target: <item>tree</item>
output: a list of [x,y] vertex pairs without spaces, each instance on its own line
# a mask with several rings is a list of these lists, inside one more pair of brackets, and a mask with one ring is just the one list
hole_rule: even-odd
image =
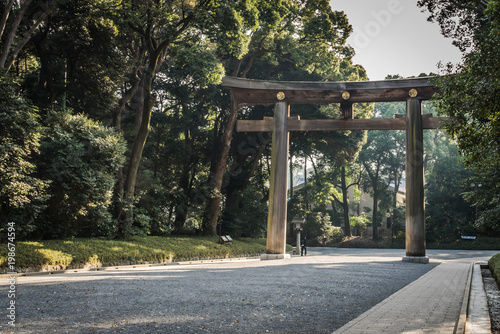
[[[332,196],[335,203],[332,201],[332,207],[336,203],[340,205],[343,213],[344,231],[344,236],[351,236],[351,232],[349,220],[349,205],[348,190],[352,187],[359,186],[361,175],[359,168],[354,164],[362,148],[366,143],[367,139],[367,131],[343,131],[339,132],[322,133],[321,135],[327,139],[318,140],[317,149],[324,154],[328,162],[328,166],[332,172],[332,182],[335,188],[339,190],[332,193]],[[362,104],[354,108],[355,118],[365,118],[370,116],[372,112],[372,104]],[[361,79],[366,79],[366,76]]]
[[89,1],[81,0],[73,1],[60,1],[55,11],[40,26],[32,37],[28,52],[22,55],[24,59],[31,59],[36,56],[36,73],[28,73],[24,85],[30,89],[30,98],[42,109],[63,109],[67,107],[78,113],[83,112],[96,119],[107,121],[117,102],[117,97],[121,87],[125,84],[126,80],[125,76],[131,71],[135,59],[129,50],[128,41],[119,35],[121,27],[110,18],[111,14],[105,12]]
[[426,183],[426,230],[427,240],[439,242],[453,242],[461,237],[461,235],[476,235],[474,228],[475,212],[475,208],[466,200],[462,194],[466,190],[464,181],[473,175],[472,171],[467,169],[458,159],[458,151],[457,147],[448,141],[440,144],[446,147],[447,155],[442,155],[434,162]]
[[46,238],[60,238],[76,236],[101,236],[114,237],[117,232],[117,227],[109,211],[112,197],[112,191],[115,181],[116,170],[123,164],[125,147],[122,137],[109,128],[83,115],[74,115],[69,112],[53,112],[45,121],[47,128],[41,143],[40,150],[41,154],[38,160],[38,173],[50,183],[48,191],[49,197],[46,208],[38,222],[38,234]]
[[151,116],[155,102],[155,98],[152,94],[152,84],[161,65],[171,54],[172,45],[180,44],[193,33],[200,35],[200,40],[213,43],[219,50],[238,57],[243,53],[246,47],[246,32],[252,29],[252,8],[253,4],[245,1],[232,2],[220,0],[200,0],[198,1],[182,1],[178,2],[166,1],[149,2],[133,1],[123,3],[113,8],[117,14],[117,20],[126,22],[129,28],[135,33],[143,55],[142,61],[139,67],[139,86],[132,100],[136,113],[137,125],[128,161],[123,183],[123,198],[122,203],[126,204],[117,211],[117,218],[120,222],[120,236],[129,236],[132,222],[131,210],[134,199],[137,176],[144,148],[150,129]]
[[44,197],[47,184],[36,175],[36,167],[34,160],[39,152],[40,138],[42,130],[36,108],[23,96],[18,93],[19,89],[12,77],[4,75],[0,77],[0,212],[2,229],[10,221],[16,222],[16,232],[20,238],[26,237],[35,229],[34,220],[43,208]]
[[380,219],[378,210],[379,206],[379,202],[383,197],[393,178],[391,167],[389,161],[393,159],[394,149],[392,141],[388,140],[386,134],[380,131],[370,131],[368,135],[368,139],[360,154],[359,158],[368,177],[368,181],[365,189],[370,189],[373,200],[372,222],[373,230],[373,240],[379,239],[379,232],[378,228],[380,223]]
[[[436,104],[439,111],[453,119],[445,125],[446,132],[457,141],[459,151],[464,157],[465,165],[473,169],[477,175],[472,182],[482,185],[471,190],[474,195],[475,205],[479,210],[478,226],[498,231],[499,227],[497,216],[500,212],[500,192],[497,185],[500,181],[500,145],[498,139],[500,135],[500,98],[498,94],[500,87],[499,75],[500,67],[500,4],[499,0],[479,1],[424,0],[419,2],[419,6],[424,7],[431,13],[429,20],[438,22],[445,36],[454,38],[454,42],[464,54],[462,63],[455,67],[448,65],[444,70],[446,75],[436,80],[436,85],[441,91]],[[457,19],[462,24],[457,24]]]
[[[163,178],[170,180],[170,194],[175,202],[174,215],[174,227],[175,233],[182,233],[186,220],[190,214],[191,208],[205,204],[207,196],[205,190],[207,167],[210,162],[210,142],[218,107],[214,103],[214,97],[221,94],[220,87],[209,83],[220,81],[224,73],[222,66],[218,60],[214,51],[194,36],[191,41],[187,41],[184,45],[174,46],[171,51],[173,57],[167,58],[159,71],[153,89],[158,99],[155,111],[152,116],[153,128],[152,134],[155,139],[151,144],[155,146],[154,153],[145,151],[145,157],[154,162],[155,166],[144,166],[154,169],[154,179]],[[166,161],[168,168],[168,172],[161,167]]]
[[[273,64],[285,61],[292,68],[296,67],[320,74],[325,78],[330,79],[342,76],[341,67],[345,59],[352,57],[352,50],[344,44],[352,29],[343,12],[332,11],[328,1],[305,1],[301,4],[295,1],[288,1],[272,1],[258,2],[257,6],[260,16],[259,27],[252,32],[250,36],[249,50],[244,57],[228,57],[228,71],[233,76],[260,79],[271,79],[269,72],[260,72],[254,69],[255,64],[260,60]],[[215,234],[221,208],[222,190],[223,177],[226,170],[233,130],[237,114],[237,106],[233,103],[230,107],[229,111],[225,110],[220,127],[221,131],[217,135],[216,146],[213,153],[209,186],[211,195],[208,202],[203,222],[204,233]],[[275,79],[286,80],[287,72],[279,72]]]
[[[373,232],[373,240],[379,239],[378,230],[380,221],[379,214],[379,201],[386,196],[386,192],[391,184],[394,186],[391,203],[393,213],[395,213],[396,207],[396,196],[398,192],[405,166],[405,140],[404,131],[368,131],[368,139],[359,156],[359,161],[364,167],[367,177],[368,183],[365,184],[371,191],[373,198],[373,212],[372,216]],[[377,118],[391,118],[398,114],[404,114],[405,111],[403,103],[376,103],[374,113]]]
[[[8,0],[4,8],[0,22],[0,38],[3,37],[4,32],[8,31],[0,54],[0,69],[5,69],[7,72],[11,68],[23,47],[27,44],[33,34],[46,18],[54,11],[59,0],[38,1],[28,0],[16,1],[12,0]],[[10,24],[8,20],[11,13],[14,17]],[[22,34],[19,32],[25,29]],[[13,46],[16,41],[15,47]]]

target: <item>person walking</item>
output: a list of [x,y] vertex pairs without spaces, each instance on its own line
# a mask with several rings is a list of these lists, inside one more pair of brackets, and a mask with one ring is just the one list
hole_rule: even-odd
[[306,245],[307,241],[306,236],[304,236],[304,237],[301,244],[301,256],[303,256],[307,255],[307,243]]

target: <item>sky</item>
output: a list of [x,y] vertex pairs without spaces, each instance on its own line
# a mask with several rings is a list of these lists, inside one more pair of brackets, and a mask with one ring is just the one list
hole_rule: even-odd
[[333,10],[345,12],[353,28],[353,32],[347,41],[355,50],[356,54],[353,60],[354,64],[361,64],[366,70],[370,80],[383,80],[388,74],[398,74],[404,77],[416,76],[422,73],[439,73],[437,65],[440,61],[445,64],[449,62],[456,64],[460,62],[461,54],[459,50],[451,44],[453,40],[442,37],[438,23],[427,22],[428,12],[422,12],[417,6],[415,0],[331,0],[330,3]]

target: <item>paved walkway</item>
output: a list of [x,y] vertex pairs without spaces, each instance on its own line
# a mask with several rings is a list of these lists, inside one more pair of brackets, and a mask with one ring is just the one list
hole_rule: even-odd
[[370,333],[413,333],[464,333],[468,288],[472,266],[468,263],[446,262],[441,264],[417,280],[395,293],[360,316],[333,333],[351,333],[355,334]]

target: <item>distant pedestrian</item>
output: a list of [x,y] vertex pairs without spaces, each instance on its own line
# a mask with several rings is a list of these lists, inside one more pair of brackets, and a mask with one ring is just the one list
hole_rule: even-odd
[[302,239],[301,248],[301,256],[303,256],[307,255],[307,240],[305,236],[304,237],[303,241]]
[[327,240],[326,236],[323,236],[322,242],[322,246],[326,246],[326,242]]

